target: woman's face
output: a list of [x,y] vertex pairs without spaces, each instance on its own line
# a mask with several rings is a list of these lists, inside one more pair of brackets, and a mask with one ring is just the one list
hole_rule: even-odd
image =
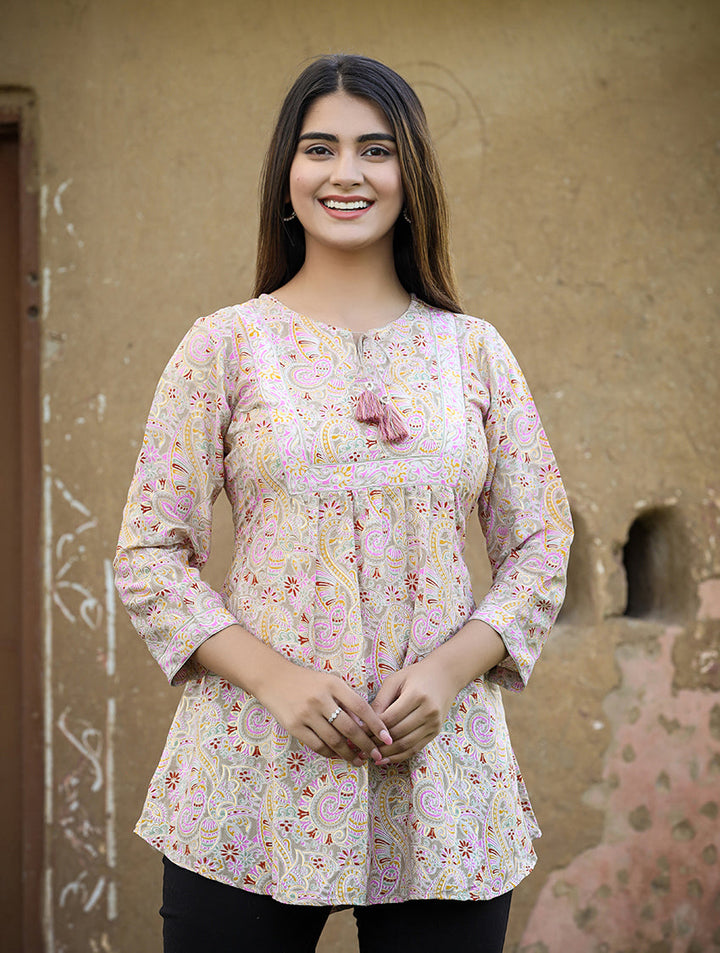
[[290,201],[305,232],[307,251],[315,244],[351,251],[366,248],[379,242],[387,244],[388,252],[392,255],[392,236],[395,223],[402,209],[404,198],[397,149],[390,124],[381,109],[370,101],[339,91],[317,99],[306,114],[290,173],[289,185]]

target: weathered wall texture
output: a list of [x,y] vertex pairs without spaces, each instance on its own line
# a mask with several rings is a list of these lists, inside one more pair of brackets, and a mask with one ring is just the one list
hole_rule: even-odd
[[[31,88],[37,94],[42,198],[43,364],[45,495],[45,670],[47,751],[48,950],[158,950],[159,859],[130,832],[177,700],[116,608],[108,572],[125,495],[153,388],[168,355],[193,318],[249,296],[253,264],[257,175],[274,112],[288,83],[309,55],[339,49],[365,52],[393,64],[414,83],[427,105],[453,200],[455,257],[468,311],[491,319],[512,344],[530,380],[570,493],[578,525],[568,606],[527,692],[507,700],[517,751],[544,830],[538,869],[516,893],[508,949],[534,953],[703,953],[720,948],[720,872],[718,834],[720,763],[717,383],[720,117],[720,7],[712,0],[488,0],[432,2],[239,0],[5,0],[0,41],[0,83]],[[323,950],[353,950],[346,913],[327,926]],[[217,579],[227,536],[220,530],[211,575]]]

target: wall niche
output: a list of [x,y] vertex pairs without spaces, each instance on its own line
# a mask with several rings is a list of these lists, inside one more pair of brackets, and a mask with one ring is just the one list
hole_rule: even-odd
[[687,533],[675,507],[655,507],[640,514],[631,524],[623,551],[623,561],[627,582],[627,602],[624,614],[626,617],[655,619],[666,622],[681,622],[692,613],[695,588],[692,581],[690,548]]

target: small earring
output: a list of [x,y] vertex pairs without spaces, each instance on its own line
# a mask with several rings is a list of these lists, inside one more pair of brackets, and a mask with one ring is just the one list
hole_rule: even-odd
[[295,219],[296,217],[296,213],[294,209],[293,209],[290,215],[286,216],[285,215],[281,215],[282,221],[287,223]]
[[412,221],[409,215],[406,207],[404,207],[402,212],[404,220],[409,224],[411,225]]

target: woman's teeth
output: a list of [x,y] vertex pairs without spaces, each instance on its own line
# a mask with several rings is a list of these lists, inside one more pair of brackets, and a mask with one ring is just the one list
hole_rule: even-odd
[[333,200],[322,200],[323,205],[328,208],[338,210],[353,210],[367,208],[371,203],[363,200],[357,201],[350,201],[344,202]]

